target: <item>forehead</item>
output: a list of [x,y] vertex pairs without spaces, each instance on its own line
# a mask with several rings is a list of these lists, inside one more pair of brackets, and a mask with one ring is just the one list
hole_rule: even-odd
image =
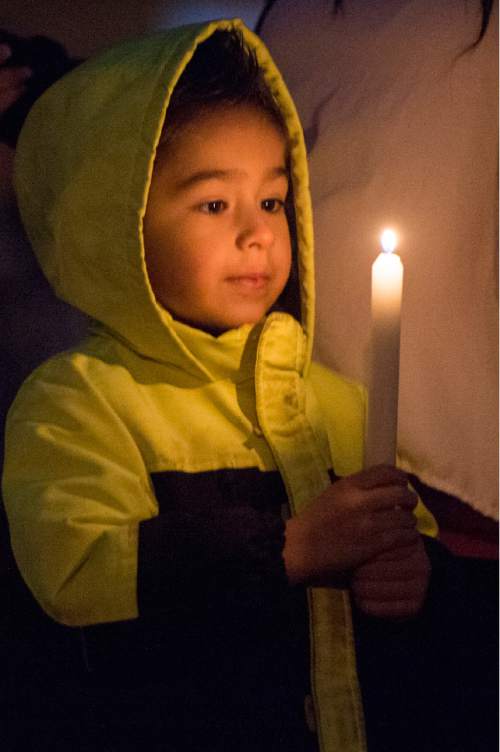
[[194,115],[187,121],[170,132],[168,128],[168,112],[164,131],[166,135],[160,141],[156,155],[156,167],[161,167],[165,162],[186,165],[194,161],[204,160],[231,161],[247,158],[250,154],[254,161],[277,160],[284,163],[287,158],[287,140],[282,128],[267,112],[251,105],[241,104],[233,106],[223,105],[204,109]]

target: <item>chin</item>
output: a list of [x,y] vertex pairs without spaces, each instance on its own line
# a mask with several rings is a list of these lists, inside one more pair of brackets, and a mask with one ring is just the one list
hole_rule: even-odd
[[175,317],[186,323],[216,336],[230,330],[237,329],[246,325],[254,325],[261,321],[270,310],[263,306],[257,310],[253,309],[250,311],[242,313],[233,317],[225,317],[221,314],[221,319],[215,316],[212,318],[206,317],[204,321],[200,318],[185,318]]

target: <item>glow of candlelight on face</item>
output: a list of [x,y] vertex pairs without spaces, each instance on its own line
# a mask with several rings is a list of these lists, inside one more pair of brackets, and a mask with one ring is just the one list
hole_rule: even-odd
[[390,229],[385,229],[382,233],[380,239],[382,250],[386,253],[393,253],[397,246],[398,240],[397,234],[394,230]]

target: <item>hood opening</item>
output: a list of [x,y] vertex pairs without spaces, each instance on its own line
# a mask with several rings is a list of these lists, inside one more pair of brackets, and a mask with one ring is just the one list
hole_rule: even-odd
[[286,87],[262,41],[236,19],[217,21],[165,30],[144,38],[121,43],[83,63],[50,87],[33,106],[23,127],[16,152],[16,187],[22,220],[43,271],[58,296],[84,312],[140,354],[158,361],[167,361],[206,374],[206,370],[179,340],[169,315],[156,302],[147,276],[143,254],[142,225],[156,152],[175,87],[198,47],[219,30],[237,29],[254,55],[281,114],[288,136],[293,205],[289,212],[290,228],[294,250],[293,272],[278,304],[301,322],[311,352],[314,314],[312,226],[305,150],[301,126]]

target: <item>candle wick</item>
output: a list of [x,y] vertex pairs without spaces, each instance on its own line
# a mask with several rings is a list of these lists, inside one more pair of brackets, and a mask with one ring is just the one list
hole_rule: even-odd
[[397,236],[393,229],[385,229],[382,233],[380,240],[383,252],[389,254],[394,252],[397,246]]

